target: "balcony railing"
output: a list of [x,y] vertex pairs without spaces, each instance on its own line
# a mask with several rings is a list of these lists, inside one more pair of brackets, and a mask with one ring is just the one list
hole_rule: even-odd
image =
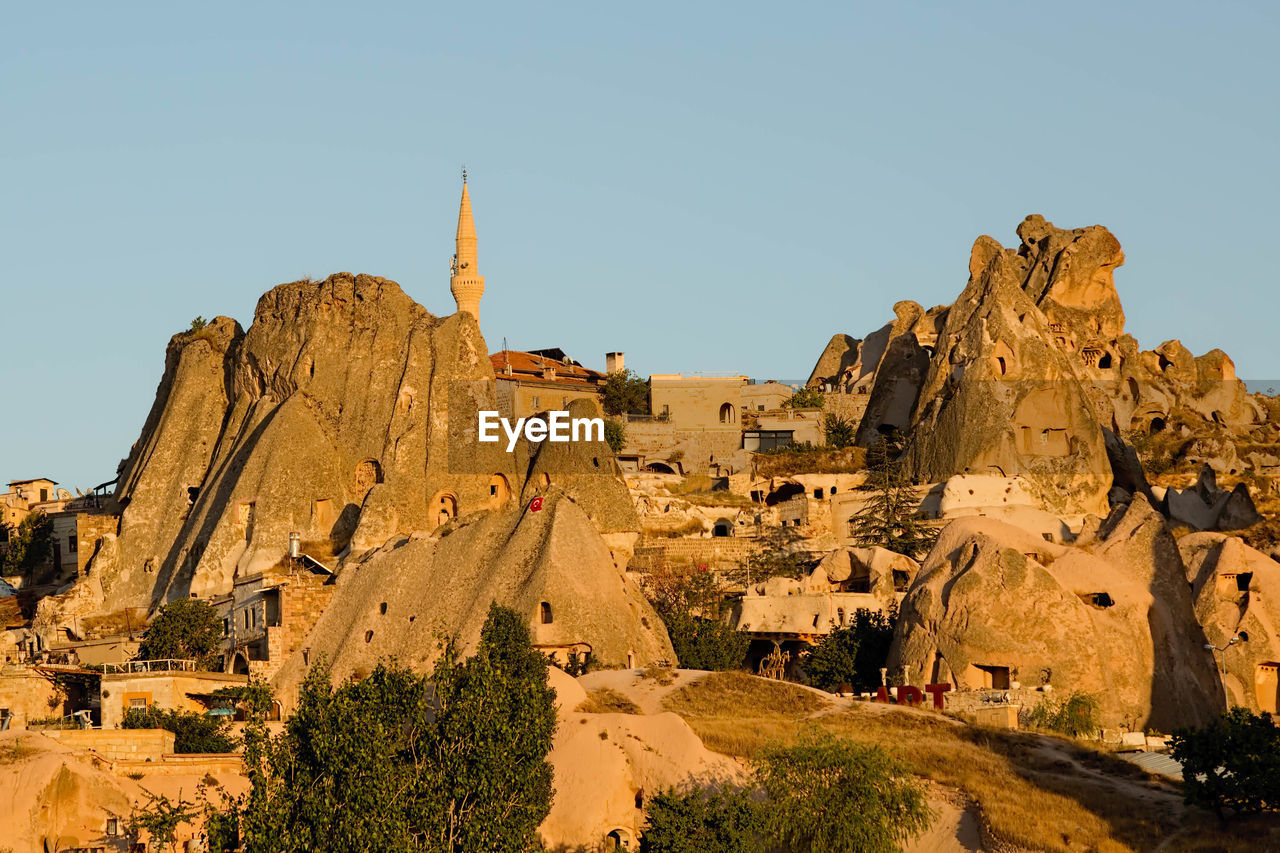
[[164,659],[160,660],[138,660],[104,664],[104,673],[143,673],[180,672],[192,672],[196,670],[196,661],[188,659]]

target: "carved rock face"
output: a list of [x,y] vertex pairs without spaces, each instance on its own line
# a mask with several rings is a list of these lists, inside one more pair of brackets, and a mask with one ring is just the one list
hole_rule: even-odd
[[1182,562],[1161,517],[1140,498],[1107,520],[1105,535],[1076,547],[1052,544],[1013,526],[989,519],[960,519],[947,526],[901,606],[901,615],[888,666],[893,672],[907,666],[915,681],[949,681],[961,689],[981,689],[992,671],[1026,686],[1039,686],[1041,672],[1051,672],[1054,689],[1060,694],[1081,689],[1100,698],[1104,726],[1151,726],[1167,732],[1176,726],[1201,724],[1219,708],[1216,677],[1196,621]]

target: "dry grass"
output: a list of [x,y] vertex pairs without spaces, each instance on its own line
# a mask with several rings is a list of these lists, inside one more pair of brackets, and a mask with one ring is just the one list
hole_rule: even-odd
[[[979,808],[986,834],[998,843],[1028,850],[1117,852],[1150,850],[1174,836],[1164,849],[1181,852],[1280,849],[1270,845],[1270,821],[1243,822],[1230,839],[1217,830],[1212,816],[1182,807],[1178,787],[1150,776],[1132,764],[1067,739],[986,729],[962,724],[941,715],[856,705],[848,709],[821,713],[826,704],[820,697],[792,685],[760,679],[739,672],[716,675],[671,694],[664,705],[688,721],[709,749],[747,759],[769,742],[793,740],[805,725],[815,724],[851,741],[887,746],[923,777],[966,794]],[[1235,842],[1242,832],[1252,845]]]
[[34,747],[28,746],[18,741],[14,742],[0,745],[0,765],[5,765],[19,762],[32,755],[40,751]]
[[588,692],[588,697],[575,710],[581,713],[601,714],[605,713],[640,714],[641,710],[637,705],[625,696],[611,688],[603,687]]
[[760,678],[738,670],[713,673],[672,693],[663,701],[664,708],[686,717],[713,718],[728,712],[738,718],[743,713],[803,718],[829,707],[830,703],[815,691],[790,683]]
[[856,473],[866,470],[866,449],[859,446],[839,449],[819,448],[781,451],[770,453],[753,454],[754,475],[759,478],[779,477],[805,473],[821,474]]

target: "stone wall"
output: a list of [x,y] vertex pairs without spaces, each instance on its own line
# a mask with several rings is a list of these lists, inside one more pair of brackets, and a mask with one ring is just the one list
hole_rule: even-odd
[[27,728],[29,720],[62,716],[64,712],[62,695],[51,680],[41,675],[32,668],[12,665],[0,671],[0,712],[7,711],[10,729]]
[[644,537],[639,540],[629,567],[633,570],[650,570],[660,565],[663,561],[681,563],[704,563],[713,568],[721,566],[736,566],[739,562],[760,549],[760,543],[754,539],[726,537],[683,539],[656,539]]
[[92,751],[109,760],[160,761],[161,757],[174,752],[175,734],[163,729],[70,729],[66,730],[45,730],[40,733],[64,744],[73,749],[83,751]]
[[93,556],[105,536],[117,533],[119,516],[103,513],[82,512],[76,515],[76,525],[78,541],[77,555],[77,570],[79,575],[83,576],[89,561]]

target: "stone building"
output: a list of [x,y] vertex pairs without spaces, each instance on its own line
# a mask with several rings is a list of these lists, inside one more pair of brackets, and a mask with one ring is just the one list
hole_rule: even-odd
[[742,470],[749,464],[749,453],[801,441],[822,443],[821,413],[792,411],[782,406],[794,394],[793,388],[777,382],[755,382],[744,375],[722,376],[655,374],[650,376],[650,416],[627,416],[627,444],[618,459],[624,470],[688,474],[700,472],[722,477]]
[[539,350],[526,352],[503,349],[490,355],[495,375],[499,410],[503,417],[511,419],[530,416],[552,410],[567,410],[571,400],[587,400],[600,413],[599,393],[606,374],[583,367],[559,349]]
[[126,711],[155,708],[203,713],[219,701],[212,695],[219,689],[247,685],[248,677],[242,674],[220,673],[195,671],[193,661],[135,661],[116,665],[107,665],[101,679],[101,728],[119,728]]
[[214,600],[213,604],[223,618],[224,634],[224,671],[269,680],[288,657],[296,651],[333,597],[332,572],[317,561],[305,556],[271,571],[253,574],[235,582],[231,593]]

